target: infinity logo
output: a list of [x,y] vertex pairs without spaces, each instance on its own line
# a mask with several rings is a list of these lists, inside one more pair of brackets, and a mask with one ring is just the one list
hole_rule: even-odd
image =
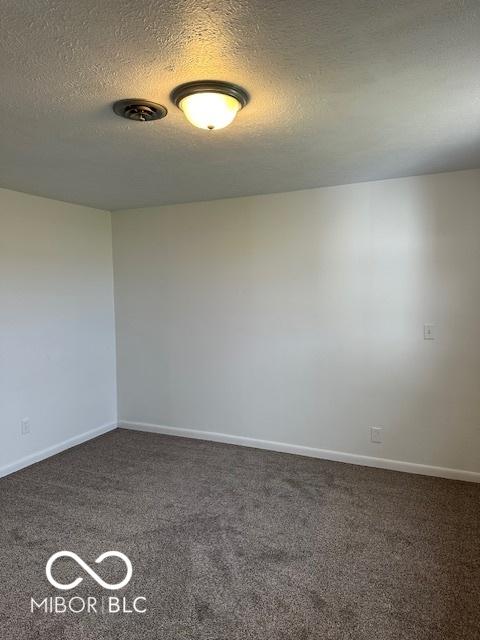
[[59,557],[67,557],[71,558],[89,575],[101,586],[105,589],[112,590],[120,589],[127,585],[132,576],[132,565],[128,557],[122,553],[117,551],[107,551],[100,555],[94,562],[98,564],[108,557],[117,557],[124,561],[127,568],[127,572],[125,577],[121,582],[114,584],[107,583],[76,554],[70,551],[60,551],[53,554],[48,561],[45,569],[47,578],[52,585],[58,589],[63,590],[69,590],[74,588],[82,582],[83,578],[78,576],[72,583],[64,584],[60,583],[53,578],[51,570],[54,563]]

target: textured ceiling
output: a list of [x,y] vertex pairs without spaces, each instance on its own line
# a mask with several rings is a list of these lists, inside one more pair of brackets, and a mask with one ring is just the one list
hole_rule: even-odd
[[[0,35],[0,186],[50,197],[110,209],[264,193],[480,166],[480,1],[474,0],[183,0],[172,2],[153,0],[2,0]],[[169,100],[170,91],[181,82],[207,78],[233,81],[246,87],[252,99],[231,127],[214,133],[192,128]],[[166,119],[148,123],[127,122],[112,114],[111,102],[124,97],[141,97],[164,103],[170,110]]]

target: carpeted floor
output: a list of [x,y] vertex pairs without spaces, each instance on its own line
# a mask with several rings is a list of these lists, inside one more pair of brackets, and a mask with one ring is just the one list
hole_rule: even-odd
[[[2,640],[44,639],[53,640],[309,640],[479,640],[480,632],[480,485],[410,475],[208,442],[117,430],[0,480],[0,636]],[[89,614],[30,612],[30,598],[84,596],[124,595],[128,602],[139,596],[147,597],[147,613]],[[55,578],[66,583],[83,576],[83,582],[70,592],[56,590],[45,578],[45,564],[54,551],[73,550],[107,582],[120,581],[125,572],[121,561],[111,558],[96,566],[94,561],[102,552],[114,549],[126,553],[133,565],[133,578],[121,592],[106,592],[71,559],[59,559],[54,567]]]

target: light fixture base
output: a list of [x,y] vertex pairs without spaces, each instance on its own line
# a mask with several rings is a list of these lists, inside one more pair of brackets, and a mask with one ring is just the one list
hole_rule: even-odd
[[180,85],[173,90],[171,94],[171,101],[178,107],[182,99],[190,95],[198,93],[220,93],[231,96],[239,102],[241,108],[245,107],[249,100],[249,94],[240,86],[232,83],[221,81],[206,80],[204,81],[198,81],[188,82]]
[[162,105],[147,100],[139,99],[123,99],[114,103],[112,107],[114,112],[119,116],[134,121],[143,122],[157,120],[163,118],[167,115],[167,109]]

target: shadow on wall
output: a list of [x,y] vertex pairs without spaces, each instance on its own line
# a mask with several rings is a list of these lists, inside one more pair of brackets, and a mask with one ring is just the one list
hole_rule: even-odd
[[[480,407],[478,401],[478,381],[480,377],[480,358],[477,349],[472,348],[480,318],[480,298],[476,284],[480,260],[477,240],[480,229],[477,194],[467,187],[472,174],[449,174],[440,179],[430,176],[410,181],[389,181],[384,184],[389,194],[390,203],[384,202],[374,209],[373,235],[374,239],[373,307],[376,311],[376,332],[371,345],[377,362],[376,390],[378,394],[379,414],[390,415],[397,449],[400,454],[404,442],[418,443],[419,448],[429,452],[431,465],[436,460],[450,460],[450,467],[476,470],[480,445]],[[422,340],[423,323],[434,323],[434,340]],[[402,193],[393,191],[403,182]],[[383,183],[377,183],[376,190],[382,191]],[[404,187],[407,182],[411,187],[407,193]],[[465,181],[465,190],[457,181]]]

